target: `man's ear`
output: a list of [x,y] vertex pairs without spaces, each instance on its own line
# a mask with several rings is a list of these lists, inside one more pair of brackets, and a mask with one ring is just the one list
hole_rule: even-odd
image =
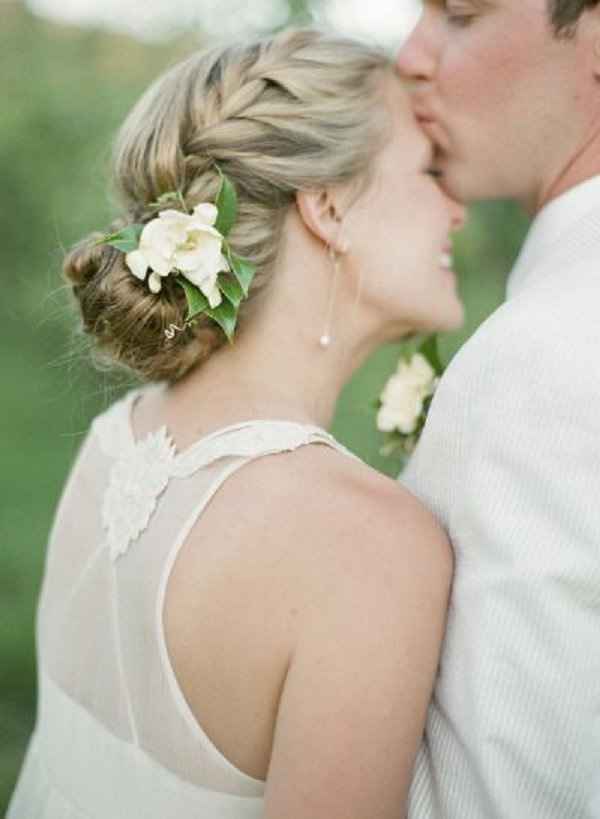
[[341,253],[347,252],[347,245],[342,234],[342,216],[339,211],[339,202],[329,189],[321,189],[313,191],[299,191],[296,195],[296,201],[298,212],[306,228],[326,245]]

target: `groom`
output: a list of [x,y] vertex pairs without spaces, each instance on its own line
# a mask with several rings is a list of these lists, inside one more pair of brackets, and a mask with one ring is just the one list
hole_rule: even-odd
[[409,819],[581,819],[600,816],[600,0],[431,0],[397,60],[401,73],[413,81],[415,114],[437,145],[442,182],[450,193],[461,200],[509,197],[518,199],[534,217],[532,228],[509,280],[507,302],[491,316],[455,357],[439,387],[421,442],[402,480],[438,514],[448,530],[456,551],[456,572],[440,671],[411,791]]

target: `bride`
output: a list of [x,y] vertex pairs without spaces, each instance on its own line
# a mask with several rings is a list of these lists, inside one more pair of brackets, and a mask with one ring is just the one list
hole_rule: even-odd
[[430,145],[413,120],[405,90],[384,56],[365,45],[309,30],[293,30],[260,41],[193,55],[157,81],[130,113],[115,143],[115,177],[124,212],[108,234],[94,234],[75,246],[64,263],[86,330],[103,356],[129,369],[145,382],[94,420],[66,484],[51,533],[37,623],[39,702],[37,722],[8,815],[9,819],[242,819],[389,819],[402,817],[438,662],[452,571],[452,550],[436,520],[406,489],[358,460],[327,432],[341,388],[370,353],[387,341],[460,326],[464,313],[447,260],[451,232],[463,224],[464,211],[438,187]]

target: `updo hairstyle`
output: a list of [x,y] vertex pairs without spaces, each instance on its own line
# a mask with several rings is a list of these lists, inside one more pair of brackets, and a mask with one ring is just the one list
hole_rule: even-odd
[[[117,135],[113,157],[114,185],[124,213],[106,232],[117,231],[131,223],[144,223],[157,214],[151,205],[167,192],[181,190],[188,210],[201,202],[216,202],[220,181],[215,162],[234,184],[240,201],[237,221],[228,237],[233,251],[258,268],[248,299],[240,306],[240,325],[269,280],[278,250],[285,216],[297,192],[367,178],[373,159],[385,138],[387,118],[382,100],[382,75],[392,68],[384,53],[367,45],[313,30],[289,30],[266,39],[194,54],[159,78],[134,106]],[[205,316],[168,342],[163,331],[172,324],[183,325],[187,311],[185,293],[170,277],[164,278],[162,292],[153,295],[126,267],[125,254],[108,245],[93,246],[104,233],[94,233],[77,244],[67,255],[63,267],[81,313],[81,330],[94,338],[98,361],[121,365],[146,380],[166,380],[172,384],[227,341],[217,324]]]

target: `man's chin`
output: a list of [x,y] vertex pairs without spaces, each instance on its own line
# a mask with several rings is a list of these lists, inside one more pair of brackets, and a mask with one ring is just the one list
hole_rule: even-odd
[[463,203],[468,203],[480,199],[489,197],[482,193],[482,184],[483,180],[475,178],[472,169],[449,158],[444,158],[439,161],[437,166],[441,174],[439,180],[442,187],[447,194],[456,201]]

